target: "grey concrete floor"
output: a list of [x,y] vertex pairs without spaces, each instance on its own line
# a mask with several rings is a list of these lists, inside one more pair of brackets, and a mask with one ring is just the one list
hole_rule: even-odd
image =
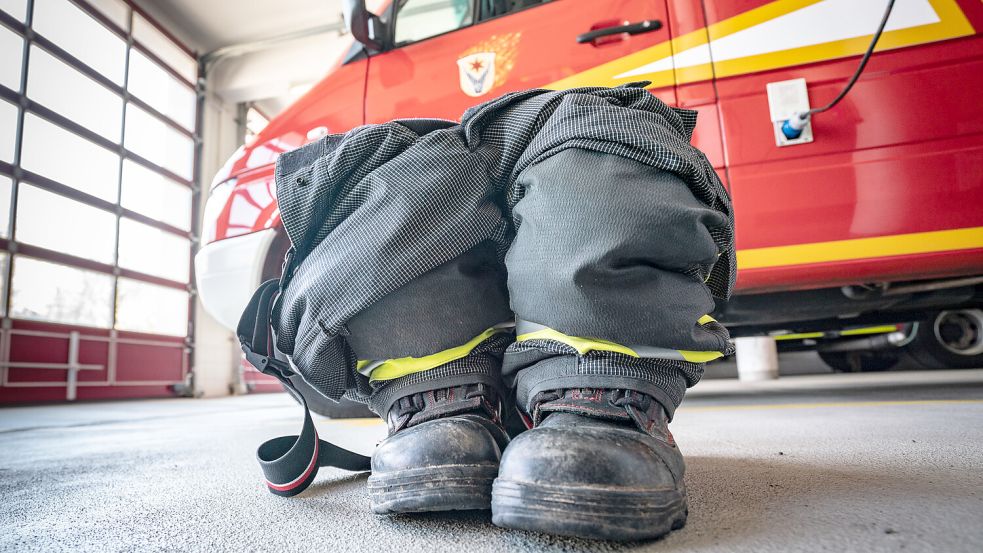
[[[671,427],[687,458],[691,516],[686,527],[657,542],[620,544],[584,541],[495,528],[487,511],[420,516],[376,517],[369,512],[364,475],[325,469],[305,494],[289,499],[272,496],[264,488],[253,454],[260,441],[299,429],[300,409],[282,394],[209,400],[161,400],[0,409],[0,551],[368,551],[375,552],[605,551],[983,551],[983,370],[794,376],[748,387],[731,380],[707,380],[694,388]],[[322,437],[368,454],[386,431],[373,420],[323,421],[318,422]]]

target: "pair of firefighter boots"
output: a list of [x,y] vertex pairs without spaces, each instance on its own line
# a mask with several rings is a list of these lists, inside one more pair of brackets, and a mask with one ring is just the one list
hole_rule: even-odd
[[373,511],[378,514],[492,508],[492,520],[497,526],[555,534],[614,540],[635,540],[659,537],[684,525],[687,514],[683,459],[667,427],[668,419],[662,406],[650,396],[629,390],[591,389],[565,389],[540,393],[532,400],[526,425],[531,427],[510,442],[502,422],[502,402],[495,391],[479,383],[419,393],[399,399],[388,412],[389,437],[379,445],[372,457],[372,474],[368,482]]

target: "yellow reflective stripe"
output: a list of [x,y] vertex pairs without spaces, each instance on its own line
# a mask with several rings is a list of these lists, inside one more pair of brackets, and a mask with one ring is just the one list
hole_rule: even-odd
[[[591,351],[609,351],[639,358],[643,357],[682,360],[695,363],[702,363],[714,360],[723,356],[723,352],[715,351],[699,351],[677,350],[644,346],[635,346],[631,347],[600,339],[570,336],[549,328],[542,328],[535,331],[518,335],[516,340],[520,342],[530,340],[553,340],[567,345],[575,349],[581,356]],[[714,320],[708,314],[700,318],[701,324]]]
[[[708,362],[719,358],[723,356],[723,353],[718,351],[698,351],[678,350],[686,361],[697,363]],[[703,325],[718,322],[713,317],[707,314],[698,318],[698,324]]]
[[523,341],[539,339],[548,339],[563,343],[575,349],[578,353],[582,355],[590,351],[610,351],[620,353],[634,357],[640,357],[637,353],[628,347],[606,340],[577,337],[566,335],[550,328],[543,328],[543,329],[517,336],[517,341]]
[[822,338],[826,334],[823,332],[810,332],[808,333],[793,333],[774,336],[775,340],[779,341],[786,340],[805,339],[816,338]]
[[844,240],[738,250],[737,255],[738,266],[741,270],[860,259],[929,253],[969,249],[977,249],[983,247],[983,227],[971,227],[939,231],[935,231]]
[[677,350],[682,356],[685,361],[696,363],[705,363],[719,358],[723,356],[723,353],[718,351],[699,351]]
[[[509,331],[510,328],[493,327],[486,330],[465,344],[423,357],[408,357],[385,360],[377,367],[372,370],[370,377],[370,381],[388,380],[428,370],[465,357],[478,345],[494,334]],[[356,368],[363,368],[373,361],[367,360],[359,360]]]
[[[878,325],[880,326],[865,327],[845,330],[838,332],[839,336],[849,336],[875,334],[889,333],[897,330],[897,325]],[[781,341],[784,340],[790,340],[820,338],[827,336],[826,332],[808,332],[806,333],[794,333],[778,335],[774,336],[775,340]],[[838,334],[834,331],[829,334],[833,337]]]
[[840,334],[845,336],[858,335],[873,334],[894,332],[897,328],[897,325],[882,325],[880,326],[852,329],[842,331]]

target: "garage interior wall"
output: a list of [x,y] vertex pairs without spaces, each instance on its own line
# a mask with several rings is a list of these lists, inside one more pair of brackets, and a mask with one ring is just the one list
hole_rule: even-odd
[[[215,98],[204,98],[202,113],[198,113],[196,56],[139,8],[122,0],[0,0],[0,284],[0,403],[132,397],[167,397],[190,390],[213,395],[229,394],[239,359],[230,335],[196,306],[192,270],[200,207],[199,175],[209,178],[236,146],[234,111]],[[208,129],[214,139],[198,153],[202,129]],[[201,362],[210,369],[197,372],[194,383],[188,374]]]

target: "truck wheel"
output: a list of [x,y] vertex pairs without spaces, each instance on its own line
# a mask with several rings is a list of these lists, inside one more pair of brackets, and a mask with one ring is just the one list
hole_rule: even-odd
[[905,348],[908,354],[924,367],[934,369],[969,368],[983,367],[983,309],[963,309],[939,312],[932,320],[919,323],[913,341]]
[[862,351],[840,352],[825,352],[820,350],[818,353],[823,362],[836,372],[872,372],[889,370],[899,363],[899,355],[893,351]]

